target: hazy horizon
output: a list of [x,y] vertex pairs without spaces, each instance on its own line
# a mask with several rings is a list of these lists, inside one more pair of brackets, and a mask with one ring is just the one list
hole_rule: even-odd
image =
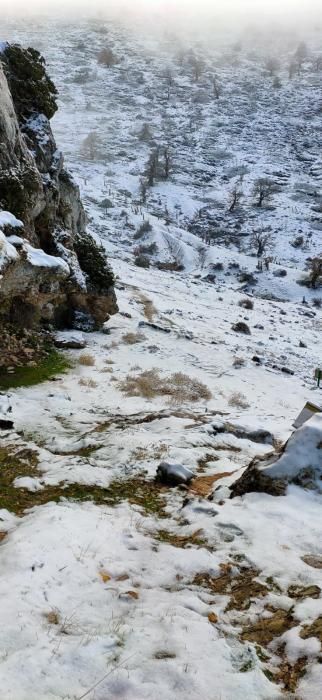
[[160,15],[165,21],[177,21],[201,20],[209,18],[219,19],[224,22],[249,21],[253,20],[259,22],[275,20],[280,21],[289,21],[294,25],[298,21],[310,23],[322,18],[322,9],[320,0],[265,0],[259,3],[255,0],[225,0],[225,2],[215,2],[211,0],[158,0],[111,0],[107,3],[103,0],[93,0],[89,5],[88,0],[29,0],[27,9],[24,0],[2,0],[0,12],[3,16],[28,15],[37,14],[63,17],[76,15],[91,16],[99,15],[104,16],[119,14],[123,16],[125,11],[129,17],[137,16],[152,19]]

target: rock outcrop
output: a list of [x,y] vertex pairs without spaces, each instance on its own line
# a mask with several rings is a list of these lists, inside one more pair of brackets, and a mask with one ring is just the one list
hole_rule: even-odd
[[83,330],[98,329],[109,316],[117,311],[113,273],[106,260],[104,251],[86,231],[86,219],[78,188],[65,168],[62,155],[57,149],[49,121],[56,111],[56,88],[47,75],[44,60],[37,51],[14,45],[0,45],[0,321],[32,327],[50,326],[79,328]]
[[293,483],[306,488],[321,491],[322,483],[322,414],[317,414],[294,432],[279,454],[272,454],[268,457],[254,459],[239,479],[235,481],[231,488],[231,498],[250,492],[264,492],[276,496],[285,495],[288,484]]

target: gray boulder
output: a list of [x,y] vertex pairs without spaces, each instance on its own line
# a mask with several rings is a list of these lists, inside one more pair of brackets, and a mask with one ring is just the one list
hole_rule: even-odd
[[169,486],[176,486],[182,484],[189,484],[194,477],[194,473],[190,470],[182,465],[178,464],[170,464],[166,462],[162,462],[158,467],[157,472],[157,480]]

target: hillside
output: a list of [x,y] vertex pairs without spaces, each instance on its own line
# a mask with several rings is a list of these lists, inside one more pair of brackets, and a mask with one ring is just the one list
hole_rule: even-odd
[[[3,416],[15,425],[1,431],[0,464],[0,648],[0,677],[3,700],[113,699],[132,700],[263,700],[319,698],[321,685],[322,602],[321,518],[322,430],[320,414],[294,433],[293,423],[306,402],[322,403],[312,372],[321,365],[322,293],[319,276],[313,282],[311,259],[321,257],[321,148],[319,30],[296,37],[290,33],[229,35],[186,36],[118,22],[15,22],[1,26],[7,40],[33,46],[45,55],[48,72],[58,89],[58,110],[52,121],[54,135],[76,180],[86,210],[88,234],[104,246],[113,269],[119,311],[98,331],[58,330],[55,337],[70,365],[66,373],[57,371],[53,381],[3,390],[0,399]],[[166,484],[155,475],[163,462],[172,467]],[[193,471],[185,484],[172,486],[183,468]],[[259,180],[271,185],[259,207]],[[267,238],[260,256],[255,233]]]

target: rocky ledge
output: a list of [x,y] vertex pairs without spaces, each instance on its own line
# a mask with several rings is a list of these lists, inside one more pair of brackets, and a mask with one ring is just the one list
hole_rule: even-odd
[[24,49],[17,45],[0,44],[0,324],[29,328],[76,328],[84,330],[96,330],[117,310],[113,273],[106,260],[104,251],[86,230],[86,219],[78,188],[71,176],[65,169],[62,155],[57,149],[49,121],[57,110],[56,89],[46,72],[44,59],[33,49]]

